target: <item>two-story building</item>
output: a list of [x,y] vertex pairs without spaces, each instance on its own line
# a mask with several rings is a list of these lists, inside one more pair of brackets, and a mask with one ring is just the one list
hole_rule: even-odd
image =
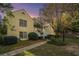
[[7,31],[7,36],[16,36],[22,40],[27,40],[28,38],[28,34],[29,32],[33,32],[34,28],[33,24],[34,26],[34,24],[32,19],[24,9],[20,9],[22,10],[17,10],[13,12],[13,17],[9,16],[7,16],[10,26],[9,24]]
[[[8,28],[7,29],[7,36],[15,36],[22,40],[27,40],[28,38],[28,34],[31,32],[37,32],[35,33],[40,34],[39,36],[40,36],[42,35],[40,33],[36,31],[35,30],[34,25],[34,21],[28,14],[24,9],[19,10],[13,11],[13,16],[12,17],[10,16],[6,16],[8,20],[9,24]],[[54,29],[47,23],[45,23],[44,26],[43,32],[43,36],[50,35],[55,35]]]

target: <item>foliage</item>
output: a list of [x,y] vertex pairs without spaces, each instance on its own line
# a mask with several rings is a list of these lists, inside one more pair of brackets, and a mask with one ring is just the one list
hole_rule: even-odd
[[[10,3],[0,3],[0,10],[1,12],[6,14],[8,13],[8,15],[12,13],[10,13],[13,8],[13,6]],[[9,12],[9,13],[8,13]]]
[[5,17],[8,16],[13,16],[12,12],[11,11],[13,8],[11,4],[9,3],[0,3],[0,12],[4,13],[2,14],[6,16],[2,16],[5,18],[3,18],[1,23],[0,24],[0,34],[3,36],[7,34],[7,26],[9,26],[10,25],[7,18]]
[[[78,23],[74,25],[73,26],[73,21],[76,21],[74,20],[79,19],[79,15],[78,17],[79,13],[79,4],[77,4],[73,3],[75,4],[71,3],[72,4],[68,3],[66,4],[62,3],[60,4],[48,4],[44,6],[41,10],[41,15],[42,17],[41,18],[49,23],[50,23],[50,24],[54,30],[56,34],[61,33],[63,38],[63,42],[64,42],[65,32],[69,31],[71,29],[72,31],[75,27],[75,31],[78,30],[79,26],[78,28]],[[77,25],[77,26],[76,27],[76,25]]]
[[5,38],[4,36],[3,43],[3,44],[8,45],[14,44],[18,42],[18,38],[15,36],[6,36]]
[[79,32],[79,18],[78,21],[74,22],[72,22],[72,31],[77,32]]
[[49,41],[48,42],[49,44],[53,44],[59,46],[66,45],[66,42],[62,42],[62,37],[60,40],[59,38],[61,37],[51,37]]
[[[67,4],[61,3],[61,4],[48,4],[44,6],[44,8],[41,9],[41,16],[42,16],[43,20],[47,21],[49,23],[53,24],[51,26],[52,26],[52,28],[55,30],[55,32],[59,32],[60,31],[61,33],[62,29],[66,29],[66,30],[71,28],[71,24],[73,20],[75,20],[75,17],[78,16],[79,12],[78,11],[79,11],[79,8],[78,8],[79,4],[76,4],[75,3],[73,4],[71,3],[70,5],[68,2]],[[61,29],[61,28],[63,28]],[[77,17],[78,18],[78,17]],[[55,20],[56,20],[56,21]],[[55,22],[54,22],[55,21]]]
[[41,20],[38,18],[40,17],[36,18],[33,18],[34,22],[34,26],[35,30],[36,31],[40,34],[44,33],[43,32],[43,24]]
[[40,23],[36,23],[35,22],[34,27],[38,28],[42,28],[42,25]]
[[8,24],[8,20],[5,16],[2,23],[0,23],[0,34],[2,35],[6,35],[7,33],[7,27],[9,23]]
[[47,35],[46,37],[47,39],[51,39],[51,38],[55,39],[55,35]]
[[32,32],[28,34],[29,39],[32,40],[37,40],[39,37],[37,33],[33,32]]

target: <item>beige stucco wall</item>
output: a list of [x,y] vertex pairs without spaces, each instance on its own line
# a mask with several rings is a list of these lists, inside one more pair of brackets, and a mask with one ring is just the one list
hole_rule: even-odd
[[[7,35],[10,36],[15,36],[19,37],[19,33],[20,31],[30,33],[28,32],[33,32],[34,30],[33,24],[34,24],[32,19],[25,10],[17,10],[19,11],[14,11],[13,13],[14,17],[11,17],[7,16],[8,20],[10,24],[10,26],[8,26],[8,28]],[[27,20],[27,27],[20,27],[19,24],[19,19]],[[12,26],[15,26],[15,28],[17,30],[13,31],[11,30]],[[24,12],[26,14],[21,13]]]

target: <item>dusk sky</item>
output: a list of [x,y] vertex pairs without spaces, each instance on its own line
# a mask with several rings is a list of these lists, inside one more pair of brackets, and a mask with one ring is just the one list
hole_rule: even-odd
[[15,4],[11,4],[13,5],[14,9],[25,9],[30,16],[33,17],[38,17],[39,13],[39,9],[43,7],[44,3],[13,3]]

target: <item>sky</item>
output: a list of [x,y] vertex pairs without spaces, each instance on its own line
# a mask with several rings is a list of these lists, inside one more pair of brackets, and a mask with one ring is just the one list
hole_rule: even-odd
[[25,9],[30,16],[33,17],[38,17],[39,16],[39,12],[40,8],[42,8],[44,4],[45,3],[13,3],[12,6],[13,6],[15,10],[21,9]]

